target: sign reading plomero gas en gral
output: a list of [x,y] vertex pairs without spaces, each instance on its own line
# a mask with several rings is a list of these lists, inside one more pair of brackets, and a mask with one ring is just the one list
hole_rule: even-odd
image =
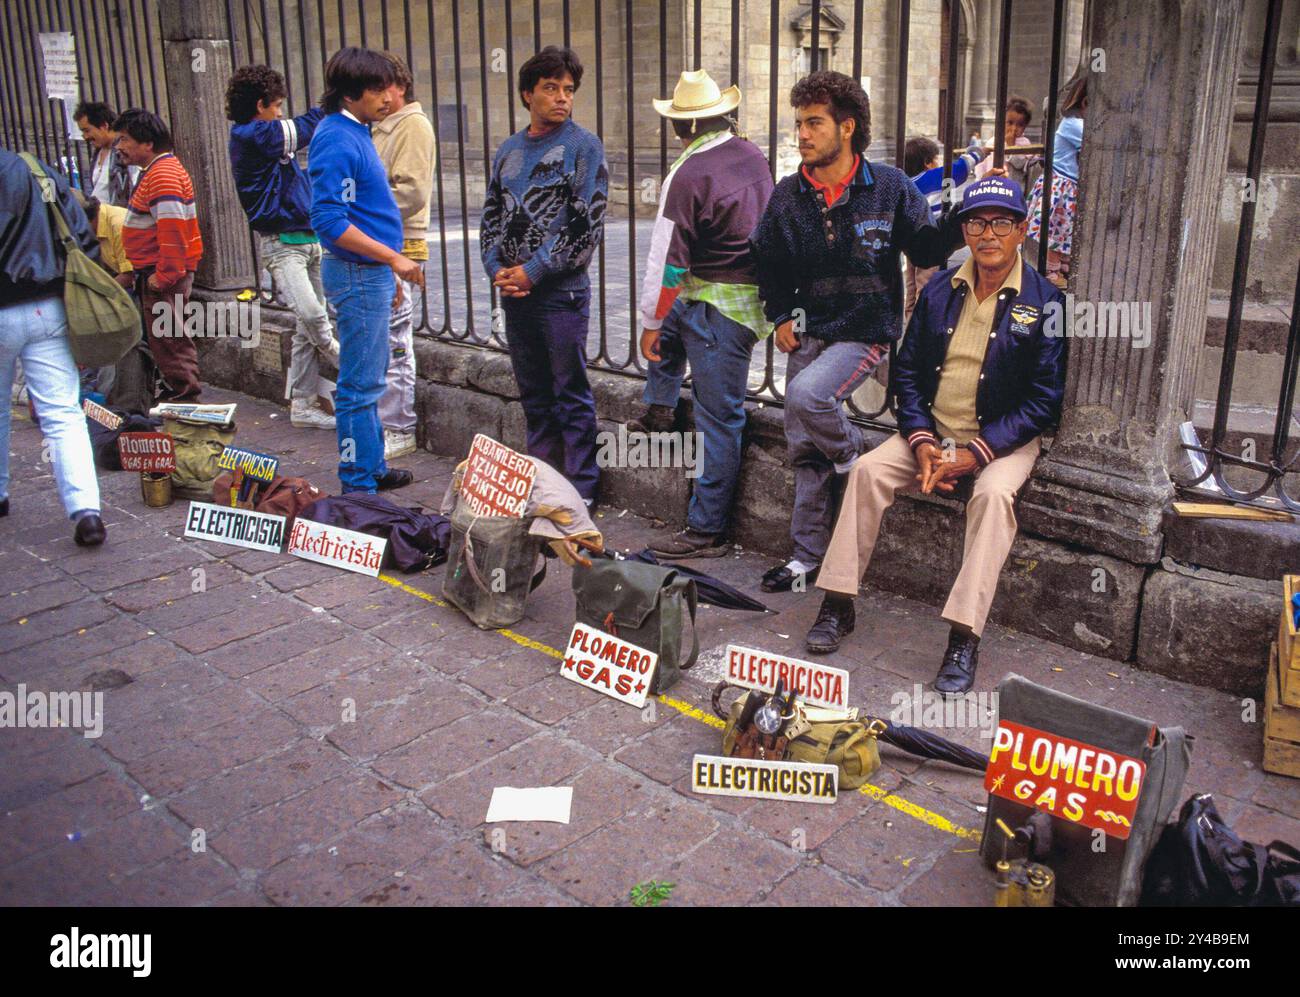
[[1128,839],[1147,766],[1140,760],[1037,729],[1001,719],[995,735],[985,779],[985,788],[990,794],[1030,806],[1069,821],[1103,831],[1118,839]]
[[729,684],[767,692],[775,691],[778,681],[782,682],[785,690],[794,690],[804,703],[831,708],[847,708],[849,673],[845,670],[729,644],[726,651],[726,679]]
[[291,555],[377,577],[381,567],[387,539],[299,518],[290,532],[287,551]]
[[120,460],[123,471],[134,471],[158,473],[175,471],[175,456],[173,440],[170,434],[158,432],[122,432],[118,438],[118,447]]
[[536,467],[530,459],[483,434],[476,434],[470,451],[459,494],[476,515],[523,518],[536,476]]

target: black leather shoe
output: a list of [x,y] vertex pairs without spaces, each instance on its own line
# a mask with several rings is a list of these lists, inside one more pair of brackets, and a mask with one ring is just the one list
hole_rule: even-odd
[[99,514],[88,514],[77,520],[74,531],[74,540],[79,546],[88,547],[98,546],[103,543],[106,537],[106,528]]
[[378,491],[384,491],[398,489],[410,485],[413,480],[413,474],[410,470],[397,468],[389,468],[384,474],[376,477],[376,487]]
[[934,690],[945,696],[959,696],[969,691],[972,687],[977,667],[979,637],[953,629],[950,633],[948,644],[940,669],[934,683]]
[[829,593],[824,598],[816,620],[807,635],[806,646],[808,651],[819,654],[831,653],[838,649],[842,639],[853,631],[855,624],[855,610],[852,597]]
[[[786,564],[781,564],[770,569],[763,575],[760,584],[761,591],[772,592],[790,591],[798,574],[790,569]],[[814,568],[803,575],[806,586],[815,583],[820,568]]]

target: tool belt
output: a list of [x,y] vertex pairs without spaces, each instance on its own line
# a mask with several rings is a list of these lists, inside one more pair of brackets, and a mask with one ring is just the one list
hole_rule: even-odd
[[[713,710],[726,724],[723,735],[722,753],[730,757],[751,758],[835,765],[839,770],[840,789],[855,789],[863,785],[880,766],[877,735],[885,727],[877,720],[868,725],[858,721],[858,708],[842,710],[810,706],[798,701],[794,693],[784,694],[781,684],[773,694],[750,690],[724,710],[721,699],[729,684],[721,681],[713,690]],[[779,728],[773,731],[771,721],[779,717]]]

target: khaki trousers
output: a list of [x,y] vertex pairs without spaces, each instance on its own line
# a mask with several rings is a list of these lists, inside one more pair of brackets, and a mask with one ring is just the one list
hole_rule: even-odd
[[[962,565],[942,612],[944,620],[969,627],[974,634],[981,635],[996,589],[998,578],[1018,530],[1013,507],[1014,496],[1027,479],[1041,448],[1038,437],[1008,455],[997,459],[977,474],[966,508],[966,528]],[[919,467],[903,436],[895,434],[878,447],[860,457],[849,474],[841,510],[816,584],[817,588],[855,597],[877,541],[882,517],[899,491],[917,490]]]

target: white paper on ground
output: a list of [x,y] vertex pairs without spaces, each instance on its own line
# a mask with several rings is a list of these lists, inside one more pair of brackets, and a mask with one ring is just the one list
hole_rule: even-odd
[[569,824],[572,798],[572,786],[528,788],[495,787],[486,818],[487,823],[510,821],[543,821]]

